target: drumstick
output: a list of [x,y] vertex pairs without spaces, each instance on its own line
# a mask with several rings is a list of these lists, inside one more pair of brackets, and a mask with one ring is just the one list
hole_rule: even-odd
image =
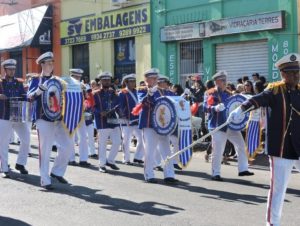
[[[227,125],[231,123],[230,121],[226,121],[226,122],[215,128],[214,130],[207,134],[195,141],[191,144],[181,150],[180,150],[172,155],[171,156],[167,156],[166,160],[163,161],[163,165],[168,164],[169,161],[182,153],[191,148],[197,144],[202,142],[208,137],[212,135]],[[245,114],[254,109],[254,106],[251,106],[250,108],[243,112],[241,113],[244,114]]]

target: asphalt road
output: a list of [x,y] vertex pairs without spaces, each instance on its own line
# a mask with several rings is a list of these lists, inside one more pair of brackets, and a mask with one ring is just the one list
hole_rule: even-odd
[[[251,177],[238,177],[236,162],[231,161],[229,165],[222,165],[222,174],[224,182],[210,181],[210,163],[204,162],[203,153],[196,152],[187,170],[177,172],[177,179],[181,180],[177,186],[164,185],[162,172],[156,172],[156,176],[160,179],[158,184],[148,184],[143,181],[143,168],[138,166],[128,166],[120,163],[121,153],[117,157],[121,171],[110,171],[106,174],[98,173],[98,161],[91,158],[92,167],[88,168],[69,166],[65,177],[72,184],[68,185],[60,184],[53,179],[53,184],[57,188],[53,191],[45,191],[39,185],[38,157],[36,148],[32,148],[33,157],[28,158],[28,165],[29,175],[20,175],[13,169],[11,179],[0,178],[0,225],[11,225],[16,226],[21,225],[50,226],[86,225],[90,226],[97,225],[140,225],[184,226],[188,225],[203,226],[264,226],[267,195],[269,185],[269,173],[265,158],[260,157],[259,165],[255,164],[250,168],[256,175]],[[299,208],[300,204],[300,186],[299,173],[293,173],[283,208],[282,226],[300,226]],[[12,145],[9,157],[10,164],[14,167],[18,145]],[[37,145],[35,135],[33,135],[33,145]]]

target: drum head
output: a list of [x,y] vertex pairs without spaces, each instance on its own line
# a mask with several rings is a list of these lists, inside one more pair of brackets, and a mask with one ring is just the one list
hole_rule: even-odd
[[156,101],[152,117],[153,127],[156,132],[161,135],[168,135],[172,134],[175,130],[177,125],[177,117],[176,108],[174,104],[170,98],[166,97],[160,97]]
[[[228,119],[230,112],[234,110],[238,107],[245,101],[247,100],[247,97],[243,95],[238,94],[233,96],[229,97],[225,103],[226,109],[226,115]],[[247,122],[249,119],[249,112],[245,114],[243,114],[237,119],[231,122],[228,126],[230,129],[234,130],[239,131],[243,130],[246,126]]]
[[[54,78],[47,80],[44,85],[48,88],[47,89],[42,95],[42,106],[45,114],[47,118],[48,118],[51,120],[57,120],[61,117],[62,95],[62,85],[59,80],[58,80]],[[60,106],[59,111],[52,111],[52,107],[53,103],[51,96],[53,96],[54,94],[57,101],[59,106]]]

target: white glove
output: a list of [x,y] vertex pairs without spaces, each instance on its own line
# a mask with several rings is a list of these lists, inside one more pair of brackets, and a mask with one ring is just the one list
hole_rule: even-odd
[[227,121],[230,122],[238,122],[242,115],[243,115],[243,111],[241,107],[240,106],[234,110],[230,113],[228,118]]
[[190,89],[186,88],[185,87],[184,94],[185,94],[189,96],[191,95],[191,93]]
[[218,112],[224,111],[225,109],[225,107],[223,103],[221,103],[215,106],[215,110]]
[[157,90],[157,86],[155,86],[148,89],[148,93],[150,96],[154,96],[153,95]]
[[45,91],[47,90],[47,87],[42,84],[41,83],[35,93],[35,96],[39,96],[40,95]]

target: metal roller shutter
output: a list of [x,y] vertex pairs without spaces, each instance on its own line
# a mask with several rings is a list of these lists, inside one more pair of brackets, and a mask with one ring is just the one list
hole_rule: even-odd
[[246,42],[230,44],[225,44],[217,45],[216,50],[216,56],[217,66],[216,64],[217,71],[222,70],[227,71],[228,75],[228,81],[236,83],[236,80],[241,77],[247,75],[251,80],[251,75],[256,72],[263,76],[268,77],[268,49],[267,42],[265,39],[264,41]]

